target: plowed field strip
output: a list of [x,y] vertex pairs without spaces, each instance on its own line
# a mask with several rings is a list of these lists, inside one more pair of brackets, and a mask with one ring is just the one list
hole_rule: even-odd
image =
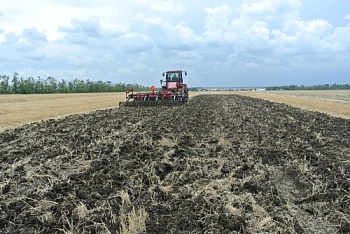
[[[49,94],[27,95],[0,95],[0,132],[6,129],[17,127],[23,124],[39,121],[44,119],[55,118],[77,113],[82,113],[100,109],[113,108],[118,106],[119,101],[125,100],[125,92],[119,93],[99,93],[77,94]],[[237,92],[231,91],[193,92],[189,93],[191,97],[203,94],[237,94],[269,100],[275,102],[285,103],[300,108],[326,113],[338,117],[350,119],[350,90],[335,91],[316,91],[266,92]]]
[[0,133],[0,228],[5,233],[205,233],[350,233],[349,188],[350,120],[330,116],[256,98],[236,95],[204,95],[195,97],[186,105],[173,107],[106,109],[33,123]]

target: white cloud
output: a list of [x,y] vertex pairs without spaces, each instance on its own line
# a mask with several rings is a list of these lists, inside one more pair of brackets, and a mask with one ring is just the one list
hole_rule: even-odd
[[[198,86],[211,85],[216,86],[229,85],[233,78],[236,85],[249,79],[244,76],[264,77],[269,73],[273,82],[273,77],[291,77],[297,69],[301,75],[304,70],[317,73],[319,65],[325,71],[330,67],[349,73],[349,59],[346,55],[350,50],[350,24],[335,26],[322,15],[311,18],[305,17],[307,5],[299,0],[244,0],[229,2],[222,0],[213,1],[209,0],[198,1],[172,0],[161,1],[141,0],[133,0],[118,2],[112,0],[75,2],[65,0],[51,1],[33,0],[29,6],[24,6],[20,0],[3,0],[0,15],[1,24],[0,35],[0,57],[3,71],[7,74],[16,71],[23,71],[44,74],[60,78],[100,79],[125,82],[136,80],[143,84],[157,84],[161,72],[168,69],[184,69],[190,71],[189,77],[191,85]],[[141,74],[146,74],[149,79],[140,79]],[[223,85],[212,85],[220,81]],[[344,18],[350,18],[348,13]],[[334,69],[329,69],[330,74]]]
[[34,28],[24,28],[22,32],[22,37],[28,41],[31,42],[47,42],[47,38],[45,34],[38,31],[38,29]]
[[251,26],[246,29],[243,33],[244,33],[240,40],[241,49],[248,51],[264,52],[269,55],[269,50],[273,49],[275,41],[271,39],[271,33],[266,22],[258,22],[260,21],[256,22]]
[[155,1],[157,2],[152,2],[152,4],[149,9],[152,11],[158,12],[171,13],[169,14],[179,15],[183,13],[186,9],[185,5],[183,4],[175,4],[174,2],[170,1]]
[[[171,53],[171,50],[183,50],[187,51],[193,49],[196,45],[200,39],[190,27],[184,23],[180,23],[175,25],[158,17],[157,18],[151,17],[146,17],[140,14],[135,20],[137,21],[133,23],[134,26],[130,28],[140,33],[147,34],[149,39],[153,41],[155,46],[163,50],[165,54]],[[142,25],[142,27],[138,26]]]
[[96,61],[97,60],[88,56],[83,56],[85,57],[80,58],[73,56],[71,56],[67,58],[67,63],[72,66],[75,67],[81,67],[86,68],[90,67],[94,64],[95,64]]
[[97,17],[91,17],[89,18],[80,20],[80,19],[75,18],[71,20],[71,26],[60,26],[59,29],[62,32],[74,34],[83,34],[84,36],[93,37],[99,37],[100,35],[100,25],[99,18]]
[[346,52],[350,53],[350,42],[349,44],[350,38],[350,24],[346,27],[339,27],[335,29],[334,30],[334,34],[330,36],[329,40],[333,45],[332,49],[333,47],[334,52],[342,52],[340,53]]
[[287,19],[299,17],[299,13],[298,9],[301,5],[301,2],[298,0],[262,0],[260,1],[246,1],[242,4],[241,9],[241,15],[243,18],[247,17],[255,19],[266,20],[277,18]]
[[230,21],[230,17],[232,13],[232,9],[227,5],[221,5],[223,6],[219,6],[212,8],[204,8],[204,10],[207,14],[205,20],[205,29],[209,31],[224,31],[228,29]]
[[331,52],[334,45],[334,41],[329,40],[333,33],[333,28],[331,24],[324,20],[316,19],[315,20],[309,21],[293,20],[285,22],[282,31],[291,38],[294,38],[288,41],[290,42],[294,48],[295,53],[305,54],[312,53],[310,54],[318,53],[327,53]]
[[331,24],[324,20],[318,19],[316,19],[311,21],[307,21],[295,20],[285,21],[284,26],[282,30],[287,33],[298,36],[309,36],[320,37],[331,34],[333,29],[333,28]]
[[128,53],[138,53],[143,52],[149,50],[153,48],[153,41],[147,36],[142,34],[136,33],[127,33],[119,38],[119,46],[123,52]]
[[64,35],[63,38],[69,43],[79,44],[86,45],[98,45],[97,42],[101,37],[101,29],[100,25],[99,18],[95,17],[89,17],[91,18],[81,19],[73,18],[71,21],[71,25],[67,26],[60,26],[58,27],[58,31]]

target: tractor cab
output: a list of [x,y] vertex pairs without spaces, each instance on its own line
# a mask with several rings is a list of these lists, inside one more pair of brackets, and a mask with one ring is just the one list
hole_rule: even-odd
[[[183,84],[183,72],[186,76],[188,72],[180,70],[176,70],[174,71],[168,71],[163,73],[163,78],[165,75],[165,80],[166,84],[164,86],[162,85],[163,90],[174,90]],[[163,82],[165,81],[161,80],[161,84],[163,84]]]
[[180,71],[173,71],[175,72],[170,72],[166,73],[166,82],[180,82],[182,83],[183,81],[182,76],[182,72]]

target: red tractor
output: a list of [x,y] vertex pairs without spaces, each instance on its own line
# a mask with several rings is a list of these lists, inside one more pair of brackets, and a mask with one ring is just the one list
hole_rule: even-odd
[[133,89],[129,89],[126,93],[126,102],[120,102],[118,106],[143,106],[166,105],[171,105],[182,104],[187,103],[189,97],[187,85],[183,83],[183,74],[187,76],[187,71],[177,70],[172,71],[167,71],[162,73],[163,77],[165,77],[165,80],[160,80],[161,85],[161,89],[157,90],[156,91],[153,85],[150,92],[144,92],[134,93]]

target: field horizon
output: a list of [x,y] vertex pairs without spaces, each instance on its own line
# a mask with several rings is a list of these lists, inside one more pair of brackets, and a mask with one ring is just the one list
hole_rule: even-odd
[[[59,118],[73,114],[86,113],[91,111],[118,107],[119,102],[125,100],[125,92],[119,92],[117,93],[85,93],[63,94],[38,94],[22,95],[18,94],[8,95],[0,95],[0,107],[1,111],[0,122],[0,132],[9,129],[18,127],[25,124],[53,118]],[[350,119],[350,90],[338,90],[316,91],[310,91],[222,91],[190,92],[190,98],[198,95],[219,94],[230,94],[243,95],[267,100],[275,102],[283,103],[300,108],[325,113],[337,117]]]

